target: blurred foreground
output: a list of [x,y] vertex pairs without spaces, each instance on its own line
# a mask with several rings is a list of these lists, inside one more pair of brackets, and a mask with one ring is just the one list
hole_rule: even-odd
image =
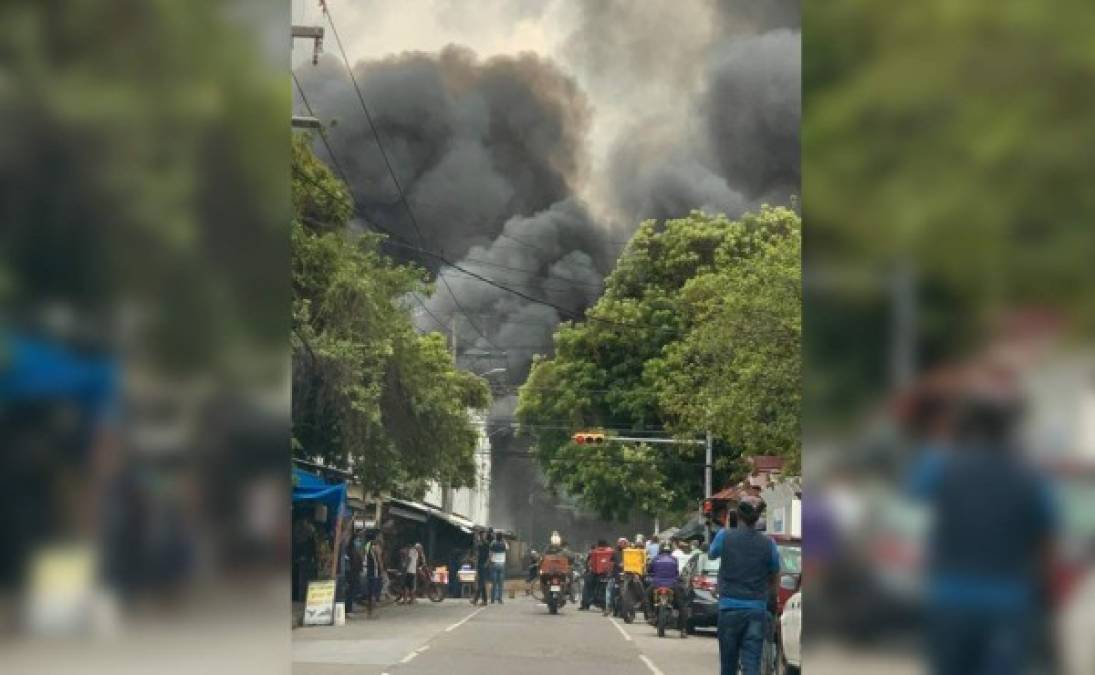
[[69,2],[8,1],[0,10],[9,37],[0,48],[0,264],[0,428],[4,447],[0,494],[4,542],[0,556],[0,670],[7,672],[272,672],[288,671],[285,515],[288,423],[288,91],[288,8],[249,2]]
[[889,658],[934,673],[1095,672],[1090,636],[1095,634],[1095,345],[1092,318],[1095,203],[1084,139],[1090,136],[1095,52],[1076,48],[1076,32],[1093,17],[1090,3],[952,3],[942,0],[905,6],[842,0],[805,6],[804,201],[806,228],[806,535],[806,659],[812,672],[857,672]]

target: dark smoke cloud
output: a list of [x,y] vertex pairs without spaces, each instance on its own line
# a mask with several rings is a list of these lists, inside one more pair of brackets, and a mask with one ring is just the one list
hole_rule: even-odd
[[723,34],[758,34],[782,28],[789,29],[799,29],[801,25],[801,0],[714,0],[713,5],[718,28]]
[[[626,532],[560,507],[534,463],[519,455],[528,451],[527,441],[508,433],[516,399],[510,395],[525,378],[534,353],[550,354],[552,332],[559,321],[580,314],[599,297],[603,278],[612,268],[621,245],[644,217],[675,218],[697,208],[736,216],[764,201],[784,204],[799,191],[799,5],[785,0],[560,0],[556,2],[486,0],[510,21],[540,21],[541,28],[563,32],[557,55],[561,67],[532,53],[480,60],[467,48],[449,46],[437,53],[407,53],[354,66],[394,167],[415,212],[427,248],[441,252],[465,268],[548,304],[529,301],[422,256],[417,260],[441,276],[432,297],[421,299],[446,329],[455,324],[461,365],[478,373],[505,366],[490,416],[492,446],[499,450],[492,467],[492,519],[542,543],[550,529],[559,528],[575,539],[648,531],[649,522],[633,521]],[[326,55],[318,66],[297,69],[318,116],[339,122],[329,133],[365,218],[412,242],[419,241],[388,175],[341,61]],[[442,23],[454,31],[474,20],[462,1],[434,0]],[[361,25],[380,25],[392,10],[375,5],[362,10]],[[423,330],[439,330],[436,320],[421,310],[416,321]],[[566,16],[566,27],[550,23]]]
[[[560,201],[532,216],[516,216],[509,218],[492,244],[473,246],[459,264],[466,272],[447,267],[441,270],[437,290],[426,302],[432,314],[445,317],[459,316],[456,323],[459,343],[482,351],[505,350],[510,382],[524,381],[533,353],[547,353],[551,345],[551,331],[560,319],[577,316],[600,296],[603,278],[612,261],[612,252],[579,200],[573,198]],[[532,298],[545,300],[547,304],[537,303],[472,277],[469,272],[489,278]],[[424,312],[419,317],[420,327],[429,328],[433,319]],[[461,319],[461,310],[472,316],[472,320]]]
[[[473,245],[492,242],[505,221],[514,214],[534,214],[569,196],[584,167],[584,138],[590,111],[574,82],[546,60],[530,54],[479,61],[469,49],[449,46],[438,54],[411,53],[355,66],[355,75],[363,91],[393,167],[413,209],[426,247],[459,258]],[[336,156],[348,174],[354,194],[369,220],[416,244],[419,236],[401,204],[342,63],[327,55],[318,67],[304,66],[297,70],[317,115],[335,123],[329,134]],[[434,260],[422,257],[419,262],[435,268]]]
[[[786,204],[799,192],[800,46],[800,14],[798,2],[746,0],[635,3],[622,0],[587,0],[578,4],[577,26],[567,42],[568,63],[595,92],[610,91],[619,124],[610,138],[597,200],[620,220],[623,231],[630,232],[641,219],[681,216],[695,208],[737,215],[764,202]],[[593,93],[599,114],[607,101]]]
[[711,78],[701,106],[707,123],[708,137],[726,181],[754,200],[759,198],[786,203],[789,196],[798,192],[800,184],[800,155],[799,128],[801,104],[800,74],[801,52],[801,34],[783,28],[764,33],[730,40],[715,52],[711,70]]

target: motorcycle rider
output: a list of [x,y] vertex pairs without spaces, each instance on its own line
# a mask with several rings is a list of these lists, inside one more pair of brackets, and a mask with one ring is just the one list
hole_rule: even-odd
[[673,604],[678,614],[678,628],[680,629],[682,638],[686,637],[684,629],[687,622],[687,611],[688,605],[685,586],[680,580],[678,561],[673,557],[671,548],[668,543],[663,542],[660,546],[658,555],[649,563],[651,583],[648,593],[648,601],[653,608],[655,604],[655,589],[662,588],[671,588],[673,592]]
[[528,561],[526,583],[526,595],[531,595],[533,582],[537,579],[540,559],[540,554],[533,548],[528,555]]
[[606,584],[606,592],[605,605],[603,613],[606,617],[611,613],[615,616],[615,600],[620,578],[623,572],[623,550],[629,546],[628,540],[621,536],[617,541],[613,554],[612,560],[613,568]]
[[[541,558],[541,563],[544,557],[551,555],[554,556],[562,556],[567,559],[568,565],[573,566],[574,560],[573,554],[566,548],[561,536],[557,531],[553,531],[550,537],[548,546],[545,547],[544,554]],[[541,586],[544,597],[548,596],[548,590],[546,581],[541,577]]]

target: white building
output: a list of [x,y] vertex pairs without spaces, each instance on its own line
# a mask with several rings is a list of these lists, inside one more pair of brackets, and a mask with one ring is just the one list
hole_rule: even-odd
[[488,526],[490,511],[490,483],[491,469],[490,440],[487,433],[486,417],[485,413],[474,411],[468,412],[478,430],[479,438],[475,453],[476,474],[475,485],[469,488],[449,489],[439,484],[431,484],[425,496],[425,502],[438,507],[445,512],[461,516],[480,526]]

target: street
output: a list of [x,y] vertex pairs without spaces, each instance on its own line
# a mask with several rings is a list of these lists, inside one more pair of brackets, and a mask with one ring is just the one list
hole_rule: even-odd
[[420,602],[414,606],[388,606],[374,620],[355,615],[345,626],[301,628],[293,631],[293,675],[421,675],[439,673],[450,675],[480,675],[484,673],[571,674],[597,673],[607,675],[668,675],[716,672],[718,651],[713,632],[701,633],[682,640],[674,632],[659,640],[653,627],[638,620],[633,624],[603,617],[598,610],[583,612],[569,604],[556,616],[549,615],[545,606],[530,598],[520,596],[501,605],[473,608],[467,600],[450,599],[440,603]]

